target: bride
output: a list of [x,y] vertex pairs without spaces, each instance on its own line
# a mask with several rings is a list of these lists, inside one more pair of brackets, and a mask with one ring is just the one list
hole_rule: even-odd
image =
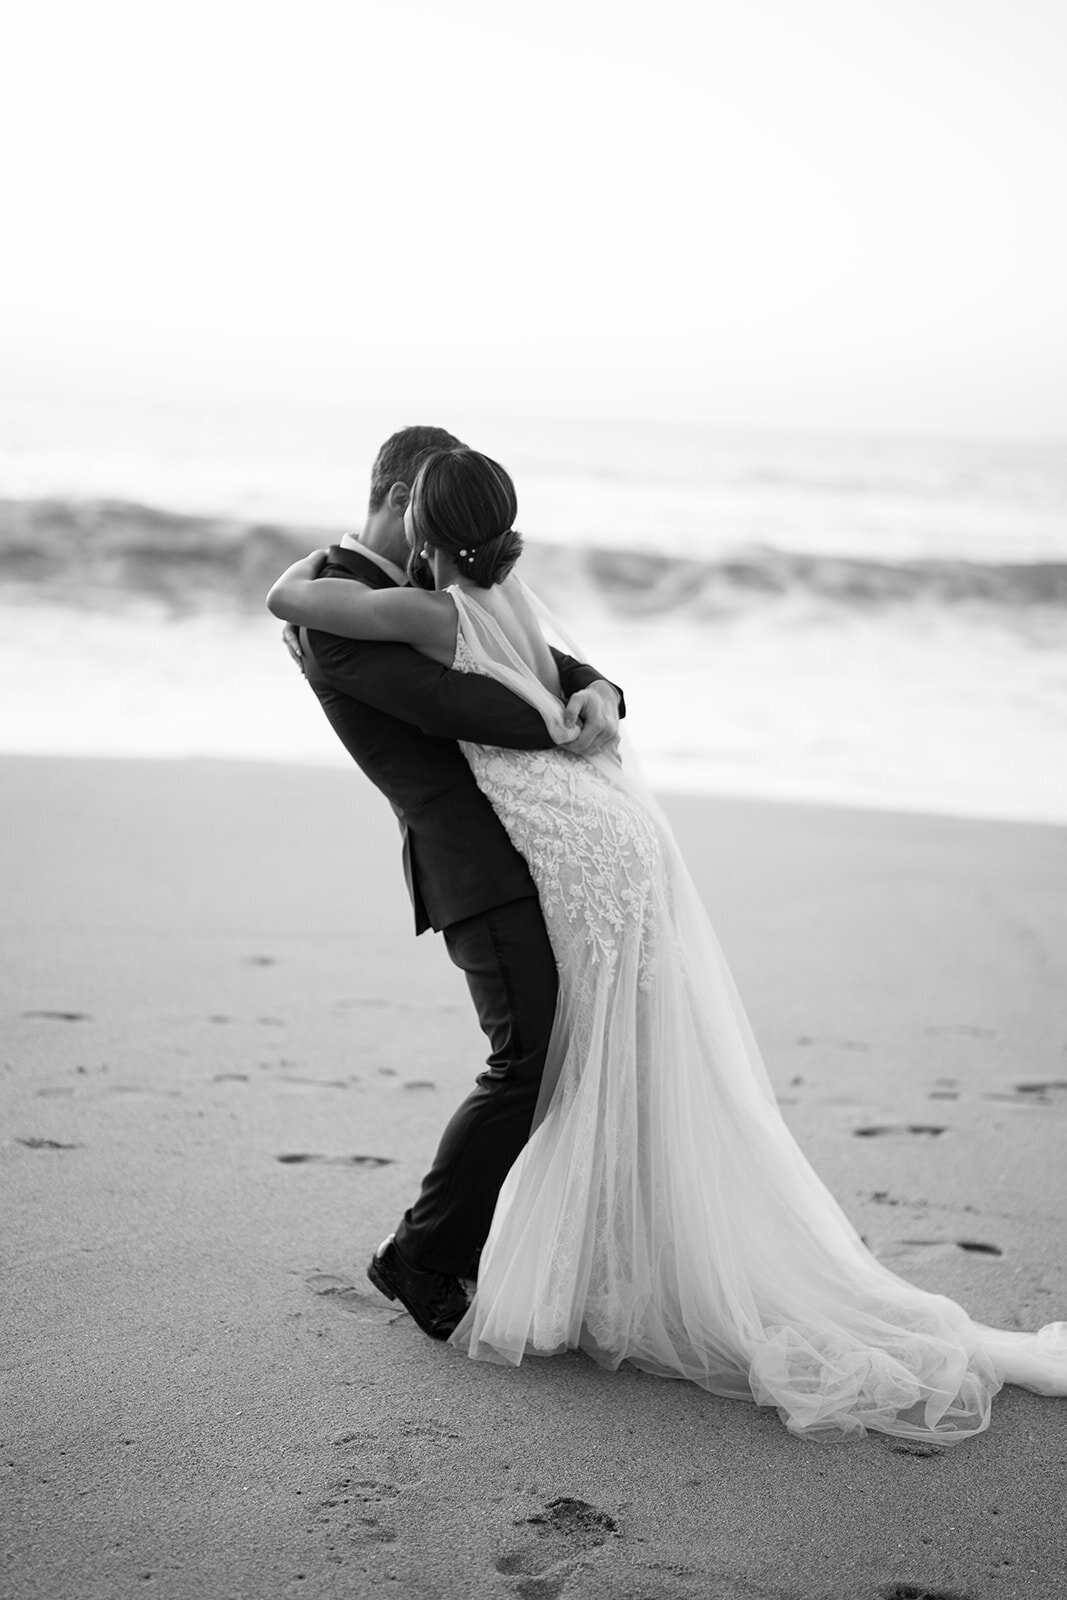
[[869,1252],[786,1128],[724,957],[664,816],[623,749],[585,757],[570,752],[557,675],[535,600],[511,572],[521,552],[512,482],[501,466],[464,446],[434,453],[420,469],[405,517],[415,576],[435,586],[383,591],[317,576],[325,556],[319,551],[288,568],[268,596],[271,610],[288,621],[352,638],[405,641],[443,664],[496,678],[538,708],[556,744],[548,752],[461,745],[475,778],[531,869],[559,969],[560,994],[549,1058],[530,1140],[504,1181],[480,1264],[476,1294],[451,1340],[473,1357],[518,1364],[524,1355],[580,1348],[611,1368],[626,1360],[651,1373],[688,1379],[715,1393],[775,1406],[789,1430],[806,1436],[879,1431],[948,1445],[987,1428],[992,1397],[1008,1381],[1048,1394],[1067,1394],[1067,1322],[1032,1333],[1001,1332],[974,1322],[959,1305],[896,1277]]

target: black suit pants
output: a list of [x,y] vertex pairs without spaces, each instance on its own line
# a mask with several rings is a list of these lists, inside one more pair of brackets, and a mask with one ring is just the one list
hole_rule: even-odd
[[403,1256],[414,1266],[461,1276],[469,1274],[488,1233],[498,1192],[509,1169],[529,1137],[555,1015],[558,989],[557,968],[536,896],[509,903],[447,927],[443,932],[450,958],[463,972],[492,1053],[472,1092],[451,1117],[418,1197],[397,1228],[396,1241]]

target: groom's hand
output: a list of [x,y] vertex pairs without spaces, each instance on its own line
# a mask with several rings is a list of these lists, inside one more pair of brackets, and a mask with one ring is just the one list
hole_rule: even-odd
[[564,709],[564,722],[568,727],[579,726],[578,736],[564,747],[578,753],[592,753],[612,745],[618,737],[619,728],[618,697],[616,690],[602,678],[571,696]]
[[303,674],[305,671],[298,629],[292,623],[285,623],[282,634],[282,640],[290,656]]

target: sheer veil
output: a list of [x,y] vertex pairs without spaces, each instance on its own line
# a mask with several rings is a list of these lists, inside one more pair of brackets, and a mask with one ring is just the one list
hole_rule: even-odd
[[[774,1405],[792,1432],[819,1437],[873,1429],[944,1444],[958,1442],[988,1427],[991,1400],[1003,1382],[1020,1383],[1047,1394],[1067,1394],[1067,1322],[1029,1334],[987,1329],[950,1300],[899,1279],[874,1257],[806,1159],[782,1118],[760,1052],[711,924],[669,827],[624,739],[619,753],[555,757],[551,772],[537,754],[466,747],[473,771],[533,872],[561,972],[560,995],[550,1054],[531,1138],[505,1180],[481,1263],[476,1299],[452,1339],[474,1357],[517,1363],[526,1354],[580,1347],[608,1366],[626,1361],[663,1376],[687,1378],[717,1393]],[[536,707],[559,744],[567,742],[561,703],[538,679],[487,609],[453,586],[466,665],[502,680]],[[529,608],[546,634],[580,653],[541,602],[513,576],[506,581],[508,604]],[[548,828],[537,829],[549,791],[570,796]]]

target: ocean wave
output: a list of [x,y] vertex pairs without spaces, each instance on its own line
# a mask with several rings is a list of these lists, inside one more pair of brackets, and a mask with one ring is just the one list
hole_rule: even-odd
[[[564,547],[532,539],[521,567],[581,642],[580,650],[627,687],[629,729],[652,781],[667,787],[1067,822],[1067,786],[1060,752],[1067,708],[1062,646],[1067,640],[1067,563],[861,560],[754,547],[715,559],[675,559],[646,550]],[[0,501],[0,672],[18,688],[0,703],[0,750],[118,756],[222,756],[261,760],[349,762],[284,650],[262,597],[291,558],[337,538],[335,527],[179,514],[127,501],[54,499]],[[40,658],[48,671],[25,671]]]
[[[647,550],[560,545],[528,539],[523,575],[564,615],[592,607],[623,616],[719,618],[786,603],[808,605],[824,615],[834,611],[864,613],[919,606],[1004,611],[1067,610],[1067,560],[989,561],[948,558],[873,559],[754,546],[714,557],[683,557]],[[125,500],[41,498],[0,500],[0,581],[9,593],[26,590],[72,606],[113,607],[133,598],[158,601],[178,614],[223,608],[256,611],[278,572],[308,549],[337,542],[341,529],[186,514]]]
[[866,560],[862,558],[781,551],[765,547],[719,559],[663,561],[653,554],[593,551],[584,553],[584,563],[598,587],[616,608],[646,612],[678,611],[699,616],[777,600],[804,599],[830,603],[848,609],[865,609],[924,603],[939,606],[959,606],[974,603],[1014,608],[1038,606],[1067,607],[1067,562],[983,562],[954,559]]
[[227,607],[250,610],[261,607],[267,589],[282,569],[310,549],[336,541],[339,530],[187,514],[130,501],[107,499],[40,498],[0,500],[0,582],[7,588],[30,589],[53,600],[75,605],[106,606],[133,598],[159,601],[178,614]]

